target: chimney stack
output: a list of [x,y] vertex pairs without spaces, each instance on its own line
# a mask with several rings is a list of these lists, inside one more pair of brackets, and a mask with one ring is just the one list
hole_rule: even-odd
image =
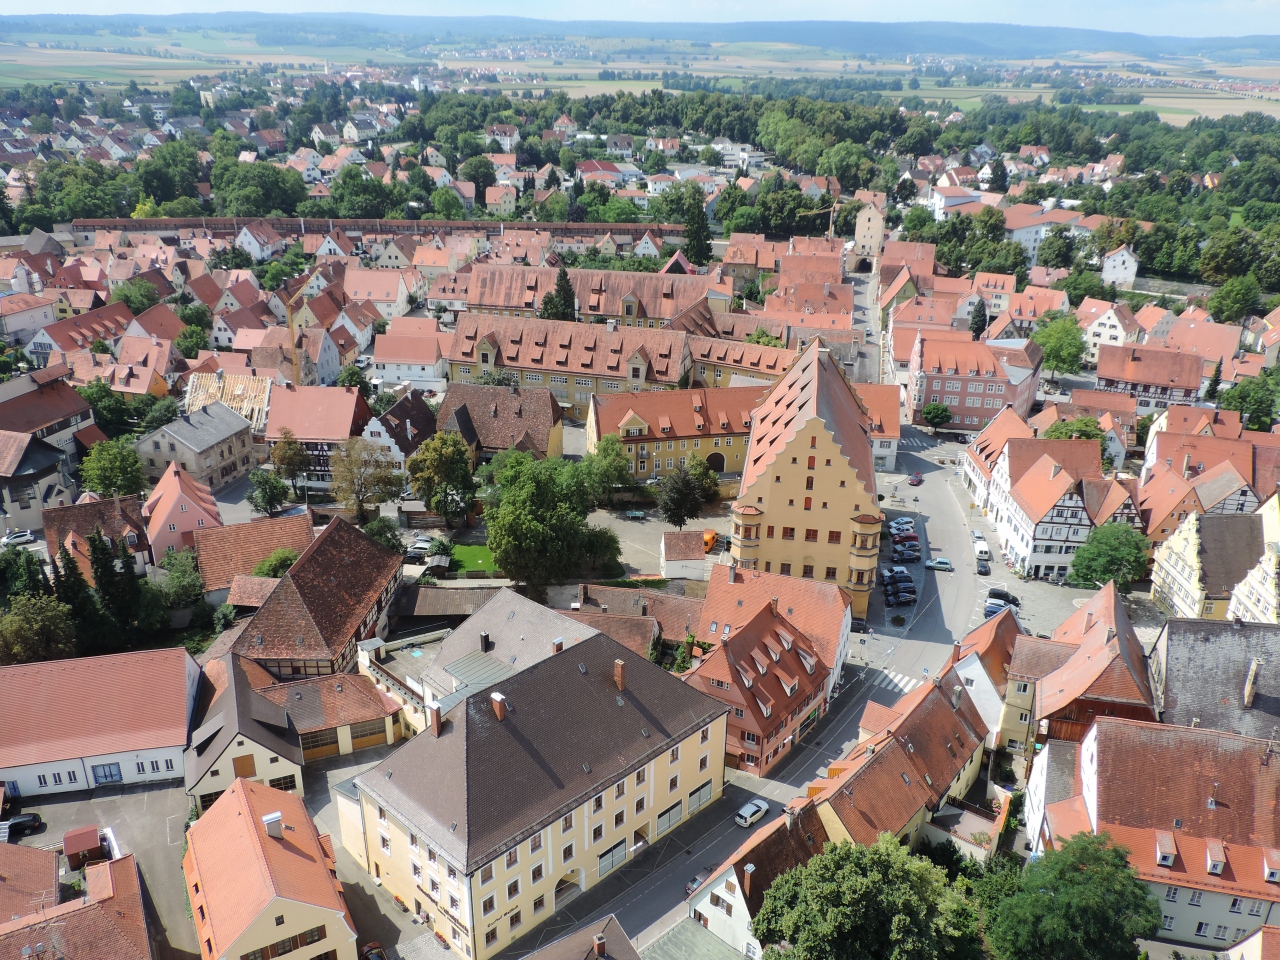
[[1246,680],[1243,693],[1243,705],[1247,708],[1251,708],[1255,699],[1258,676],[1262,663],[1261,658],[1254,658],[1251,664]]
[[951,701],[953,709],[958,709],[960,703],[963,687],[960,685],[954,685],[952,692]]
[[620,659],[616,659],[614,663],[614,673],[613,671],[614,683],[619,691],[623,691],[626,689],[625,678],[625,671],[626,665],[624,660]]
[[495,716],[499,722],[505,721],[506,712],[506,699],[500,692],[495,692],[491,694],[491,701]]
[[1190,472],[1191,456],[1189,453],[1184,455],[1184,458],[1182,470],[1182,475],[1184,479],[1190,479]]
[[441,718],[441,704],[437,701],[433,700],[427,702],[425,706],[429,730],[433,737],[439,738],[441,734],[442,719]]
[[562,638],[558,638],[552,641],[552,650],[553,654],[557,654],[563,651],[564,647],[564,642]]
[[489,641],[490,637],[488,631],[483,631],[480,633],[479,642],[481,652],[487,651],[489,647]]
[[784,810],[788,832],[792,831],[794,827],[796,815],[795,811],[789,804]]
[[608,957],[606,936],[602,933],[594,935],[593,943],[594,955],[598,957]]
[[742,886],[744,899],[749,900],[751,894],[752,876],[756,869],[754,863],[749,863],[744,867],[743,874],[743,881]]
[[778,610],[778,599],[776,596],[771,598],[771,609],[774,616],[777,616]]
[[262,819],[267,835],[277,839],[282,839],[283,833],[282,814],[279,810],[262,816]]

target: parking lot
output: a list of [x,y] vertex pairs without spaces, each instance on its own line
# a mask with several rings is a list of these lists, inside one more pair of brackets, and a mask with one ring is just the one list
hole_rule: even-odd
[[[663,533],[678,529],[663,521],[652,504],[636,503],[609,510],[596,510],[587,518],[590,524],[609,528],[616,532],[622,545],[621,561],[628,575],[658,575],[660,571],[660,549]],[[730,504],[727,500],[704,508],[702,515],[688,524],[686,530],[712,529],[722,536],[727,536],[731,530]],[[643,510],[644,519],[627,519],[626,510]]]
[[112,832],[122,854],[134,853],[143,879],[143,891],[149,915],[148,922],[157,955],[162,960],[195,960],[200,952],[188,908],[181,865],[185,827],[190,804],[181,784],[165,787],[114,787],[42,797],[21,802],[22,813],[39,813],[46,824],[41,832],[21,838],[20,844],[50,849],[61,848],[63,834],[72,828],[95,825]]

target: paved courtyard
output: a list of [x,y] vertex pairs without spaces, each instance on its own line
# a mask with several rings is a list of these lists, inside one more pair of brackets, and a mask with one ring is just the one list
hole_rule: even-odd
[[[622,563],[629,575],[641,574],[657,576],[660,572],[660,547],[663,533],[678,529],[659,518],[655,505],[638,503],[609,510],[597,510],[588,516],[588,523],[613,529],[618,534],[622,547]],[[729,501],[721,501],[704,509],[702,515],[688,524],[684,530],[714,529],[718,534],[727,535],[731,528]],[[645,515],[641,520],[626,519],[626,509],[643,510]]]

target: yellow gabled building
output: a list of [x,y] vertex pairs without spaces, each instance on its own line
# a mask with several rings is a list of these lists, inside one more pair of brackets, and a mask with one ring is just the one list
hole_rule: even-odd
[[874,474],[870,417],[826,347],[816,338],[753,414],[749,450],[738,497],[733,505],[731,553],[740,567],[837,583],[851,595],[853,617],[865,617],[875,577],[883,515],[879,505]]

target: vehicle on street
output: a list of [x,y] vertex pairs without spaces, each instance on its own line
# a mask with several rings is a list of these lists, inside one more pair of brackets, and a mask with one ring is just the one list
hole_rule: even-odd
[[900,528],[914,529],[915,525],[915,519],[908,517],[900,517],[889,522],[890,530]]
[[1016,607],[1020,607],[1020,602],[1019,598],[1006,590],[999,588],[991,588],[988,592],[988,599],[1001,601],[1008,605]]
[[915,594],[905,593],[894,593],[885,595],[885,607],[891,607],[907,605],[912,605],[917,602],[917,598]]
[[626,511],[625,516],[626,520],[635,520],[639,521],[645,519],[645,513],[641,510],[632,510],[630,511]]
[[7,534],[0,539],[0,546],[5,547],[36,543],[36,538],[31,530],[19,530]]
[[920,563],[922,556],[919,551],[900,551],[895,549],[892,555],[893,563],[906,564]]
[[15,839],[20,836],[39,832],[43,826],[42,817],[37,813],[16,814],[8,822],[10,839]]
[[986,542],[984,534],[979,530],[975,529],[971,531],[972,540],[976,542]]
[[428,556],[425,551],[411,548],[405,555],[405,562],[411,564],[425,564]]
[[850,626],[850,631],[854,633],[859,633],[864,634],[868,632],[868,628],[867,621],[862,618],[852,618]]
[[895,534],[892,538],[892,544],[897,545],[908,543],[919,543],[919,535],[913,532],[905,532],[907,533]]
[[917,472],[908,477],[907,481],[910,486],[919,486],[923,484],[924,480],[921,473]]
[[985,560],[978,559],[977,564],[977,574],[980,576],[989,576],[991,573],[991,568],[989,563]]
[[735,821],[740,827],[749,827],[763,818],[767,813],[769,809],[768,803],[762,799],[756,798],[747,802],[736,814]]
[[978,560],[982,560],[991,561],[991,556],[989,548],[985,540],[977,541],[973,544],[975,556]]
[[717,544],[719,539],[718,534],[712,529],[706,529],[703,531],[704,553],[711,553]]
[[955,569],[950,560],[944,557],[938,557],[925,562],[926,568],[934,570],[947,571],[953,571]]
[[362,960],[387,960],[387,956],[380,943],[375,941],[368,944],[361,950],[361,956]]
[[904,567],[897,567],[893,569],[885,568],[881,568],[880,575],[881,584],[887,588],[890,585],[896,583],[910,583],[914,581],[911,575]]
[[988,600],[984,607],[984,618],[988,619],[998,614],[1004,610],[1009,608],[1008,604],[1001,601]]
[[694,878],[687,882],[685,886],[686,896],[690,895],[704,884],[711,875],[711,868],[704,868],[697,873]]

